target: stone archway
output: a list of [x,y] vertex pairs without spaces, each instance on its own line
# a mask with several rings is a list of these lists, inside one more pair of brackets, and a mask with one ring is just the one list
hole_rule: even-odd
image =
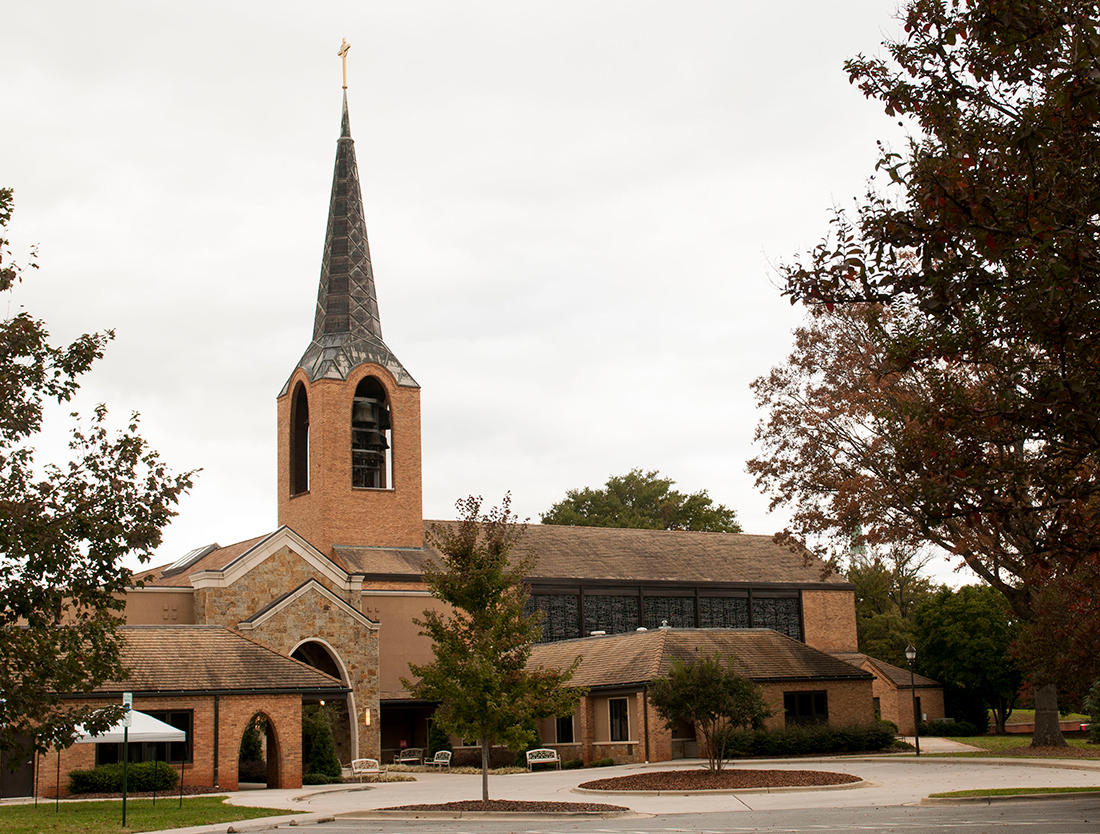
[[[358,728],[353,694],[349,693],[347,697],[327,701],[315,698],[303,697],[303,707],[318,704],[324,706],[332,721],[332,729],[337,755],[343,765],[350,766],[352,760],[359,757]],[[330,644],[319,638],[309,638],[300,643],[290,652],[291,657],[338,679],[347,686],[350,679],[339,655]]]

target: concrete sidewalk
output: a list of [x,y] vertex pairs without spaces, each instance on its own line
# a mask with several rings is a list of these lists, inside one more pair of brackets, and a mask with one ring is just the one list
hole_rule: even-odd
[[[703,760],[694,760],[579,770],[549,771],[490,776],[488,789],[493,799],[602,803],[628,807],[632,813],[646,816],[827,807],[863,807],[919,804],[928,794],[972,788],[1071,787],[1100,786],[1100,760],[1030,759],[942,759],[900,755],[740,761],[728,767],[739,769],[825,770],[858,775],[864,782],[833,788],[779,789],[730,793],[640,795],[575,793],[581,782],[646,770],[666,770],[706,766]],[[261,830],[279,825],[318,823],[336,817],[364,819],[384,817],[378,809],[409,804],[433,804],[481,797],[481,774],[415,773],[416,781],[372,784],[310,787],[294,790],[253,790],[228,794],[230,804],[275,809],[271,817],[175,830],[175,834],[214,834],[231,828],[238,832]],[[967,747],[950,741],[922,738],[922,753]]]

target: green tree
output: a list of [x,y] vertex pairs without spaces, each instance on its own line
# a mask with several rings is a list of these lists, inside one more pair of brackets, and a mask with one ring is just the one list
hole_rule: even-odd
[[[39,750],[71,744],[75,724],[83,724],[91,731],[103,730],[122,716],[121,705],[97,707],[71,705],[61,695],[87,692],[106,680],[125,677],[116,630],[125,604],[122,595],[133,582],[132,572],[120,563],[129,555],[146,562],[175,511],[179,497],[191,486],[191,473],[172,475],[139,434],[136,413],[117,435],[108,430],[106,408],[100,404],[87,424],[78,421],[72,430],[68,463],[37,465],[29,441],[40,431],[46,402],[68,403],[77,391],[80,377],[99,359],[113,334],[109,331],[84,335],[65,347],[51,344],[44,322],[23,311],[0,322],[0,708],[0,750],[24,750],[23,737]],[[3,237],[13,213],[12,190],[0,188],[0,293],[10,291],[27,270],[13,260],[9,242]]]
[[1006,719],[1011,715],[1023,677],[1011,652],[1017,625],[1002,595],[990,586],[965,586],[956,590],[944,588],[917,609],[915,617],[915,644],[918,648],[917,666],[920,672],[950,686],[980,695],[993,713],[996,733],[1004,735]]
[[705,490],[687,495],[672,489],[674,481],[661,477],[657,471],[644,472],[640,469],[633,469],[627,475],[610,477],[603,489],[582,488],[568,490],[565,499],[556,503],[540,517],[543,524],[641,529],[685,530],[738,533],[742,529],[736,519],[736,511],[714,502]]
[[686,662],[678,658],[672,659],[667,675],[656,679],[651,684],[649,693],[650,699],[671,731],[680,723],[691,722],[702,735],[707,749],[709,769],[718,773],[722,768],[730,730],[762,726],[764,720],[771,713],[758,686],[735,671],[733,660],[717,653],[712,657],[699,656]]
[[482,799],[488,800],[489,751],[494,743],[516,750],[523,749],[532,737],[531,725],[535,719],[571,714],[582,692],[566,686],[578,664],[563,672],[527,666],[532,647],[540,632],[540,614],[524,615],[524,606],[529,596],[523,581],[534,566],[529,558],[510,562],[509,556],[524,529],[511,512],[509,494],[499,506],[482,515],[482,498],[472,496],[458,503],[461,519],[453,526],[434,526],[428,539],[438,556],[424,566],[424,579],[437,599],[447,604],[449,612],[427,610],[416,623],[433,642],[434,663],[409,666],[417,681],[402,680],[417,698],[440,702],[434,718],[445,729],[464,738],[479,738],[482,750]]
[[[899,383],[922,396],[870,398],[860,416],[896,430],[884,440],[892,462],[877,471],[853,471],[887,493],[902,536],[926,538],[961,556],[975,573],[1006,596],[1027,634],[1091,616],[1085,636],[1100,631],[1099,587],[1080,578],[1096,576],[1100,547],[1100,426],[1094,404],[1100,399],[1100,306],[1097,302],[1100,250],[1096,219],[1100,196],[1100,9],[1084,0],[909,0],[903,14],[906,36],[887,46],[889,59],[855,58],[845,65],[853,82],[914,131],[903,153],[884,147],[876,169],[885,185],[874,184],[855,212],[837,211],[830,236],[804,258],[782,268],[786,294],[832,313],[854,304],[887,305],[889,317],[867,318],[878,354],[868,379],[895,391]],[[1033,745],[1065,744],[1057,727],[1058,658],[1048,652],[1028,652],[1027,673],[1036,691],[1037,719]],[[1077,685],[1097,677],[1094,654],[1091,674],[1081,669]],[[1069,600],[1085,600],[1072,615],[1065,606]]]
[[871,656],[899,666],[906,666],[904,650],[913,640],[913,614],[921,602],[933,594],[933,584],[921,571],[932,556],[914,550],[897,548],[871,551],[861,547],[851,554],[845,576],[855,587],[857,639],[859,651]]
[[341,776],[342,770],[336,751],[335,742],[332,731],[332,717],[322,704],[311,704],[303,707],[302,716],[302,723],[304,762],[304,774],[316,774],[336,779]]
[[1090,717],[1089,734],[1089,742],[1095,744],[1100,744],[1100,679],[1094,682],[1089,690],[1083,703],[1085,711]]

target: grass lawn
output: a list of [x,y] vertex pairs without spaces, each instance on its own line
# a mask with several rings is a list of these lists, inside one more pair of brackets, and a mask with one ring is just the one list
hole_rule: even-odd
[[1084,792],[1100,792],[1100,786],[1096,787],[1042,787],[1020,788],[980,789],[946,792],[929,795],[934,798],[976,797],[1045,794],[1077,793]]
[[224,804],[224,796],[184,798],[181,809],[178,799],[158,799],[154,808],[153,800],[127,800],[127,825],[124,830],[121,825],[121,801],[66,801],[59,804],[56,811],[53,802],[40,800],[39,805],[16,805],[0,807],[0,830],[6,834],[117,834],[124,831],[137,832],[221,823],[261,817],[286,815],[294,812],[284,810],[232,806]]
[[[953,741],[980,748],[982,752],[974,751],[947,753],[926,754],[928,755],[954,757],[980,757],[1008,753],[1029,747],[1031,743],[1031,735],[1007,735],[1005,736],[983,736],[949,737]],[[1091,744],[1084,738],[1066,738],[1067,744],[1071,747],[1096,757],[1100,757],[1100,745]]]
[[[1029,724],[1034,723],[1035,710],[1014,709],[1008,719],[1007,724],[1010,726],[1014,724]],[[1077,713],[1067,713],[1069,714],[1059,716],[1060,720],[1071,720],[1086,723],[1090,721],[1090,716]],[[993,725],[992,713],[990,716],[990,727],[994,726]]]

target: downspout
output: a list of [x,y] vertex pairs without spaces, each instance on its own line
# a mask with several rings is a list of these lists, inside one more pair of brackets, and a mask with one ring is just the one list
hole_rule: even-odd
[[649,747],[650,741],[650,737],[648,721],[648,683],[643,685],[643,714],[644,736],[644,759],[647,765],[650,761],[650,751]]
[[219,787],[219,717],[220,695],[214,694],[214,717],[213,740],[213,781],[215,787]]

